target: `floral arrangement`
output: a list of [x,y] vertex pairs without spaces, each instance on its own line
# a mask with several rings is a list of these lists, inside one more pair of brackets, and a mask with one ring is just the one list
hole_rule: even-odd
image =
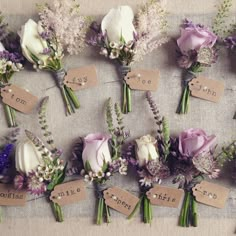
[[[66,165],[63,164],[63,160],[61,159],[62,151],[55,147],[53,138],[51,133],[48,129],[48,125],[46,119],[46,108],[49,98],[47,97],[42,100],[39,112],[39,122],[43,131],[43,135],[46,139],[46,143],[50,146],[48,148],[39,138],[29,131],[25,131],[27,138],[26,140],[19,142],[16,148],[16,154],[15,159],[16,169],[18,173],[14,179],[14,184],[16,189],[21,189],[25,188],[33,195],[38,196],[36,195],[46,194],[46,196],[50,197],[50,193],[53,191],[55,186],[63,182],[65,177],[66,171]],[[59,204],[51,202],[54,215],[55,215],[56,221],[61,222],[63,221],[63,213],[61,208]]]
[[185,192],[185,196],[181,212],[179,222],[180,226],[184,227],[188,227],[191,225],[196,227],[198,223],[197,204],[192,192],[192,188],[197,184],[201,182],[206,176],[211,179],[219,178],[220,171],[226,161],[230,161],[234,158],[230,154],[231,148],[231,144],[228,148],[223,148],[221,153],[217,154],[216,151],[216,135],[207,135],[205,131],[201,129],[195,129],[191,128],[180,133],[179,137],[172,140],[171,149],[171,155],[170,159],[172,176],[174,176],[173,183],[179,183],[179,188],[183,188]]
[[79,5],[73,0],[54,0],[51,5],[46,4],[39,6],[39,13],[40,21],[37,23],[30,18],[21,29],[19,33],[21,40],[21,45],[22,51],[27,60],[34,65],[35,69],[47,70],[52,72],[56,80],[57,85],[60,89],[66,108],[66,114],[71,114],[75,112],[75,109],[78,109],[80,105],[78,99],[72,90],[63,83],[66,72],[62,64],[63,54],[67,52],[71,55],[80,53],[85,48],[85,39],[87,31],[89,27],[89,21],[86,17],[79,15]]
[[[6,136],[1,139],[0,152],[0,183],[2,183],[7,184],[12,182],[13,178],[12,173],[12,169],[14,169],[14,163],[12,159],[12,154],[14,154],[14,151],[18,135],[20,130],[19,129],[15,129]],[[0,208],[0,222],[2,222],[2,213]]]
[[[19,37],[12,32],[10,32],[7,25],[4,21],[3,17],[0,12],[0,88],[2,88],[9,84],[10,81],[12,77],[15,72],[18,72],[23,69],[23,65],[24,59],[21,52],[20,48],[20,44]],[[6,117],[7,121],[9,127],[15,127],[17,126],[15,110],[11,107],[6,104],[3,104]]]
[[73,167],[70,173],[74,174],[79,173],[83,176],[85,181],[90,183],[94,183],[95,188],[97,195],[98,201],[97,218],[96,223],[100,226],[105,218],[105,222],[110,223],[110,212],[109,207],[105,204],[105,200],[103,196],[103,192],[107,187],[107,181],[116,173],[123,175],[127,175],[127,168],[128,164],[127,160],[122,158],[122,148],[125,141],[129,134],[125,129],[123,122],[123,118],[121,114],[121,110],[117,102],[114,106],[115,114],[116,116],[117,126],[114,125],[113,112],[111,99],[109,99],[106,106],[106,119],[108,127],[109,134],[98,133],[94,133],[90,134],[83,138],[79,139],[74,148],[73,155],[77,162],[79,161],[78,167]]
[[131,89],[124,79],[127,73],[131,71],[131,65],[135,62],[139,61],[146,55],[159,47],[168,41],[168,39],[165,32],[167,24],[166,19],[166,13],[160,2],[156,0],[151,0],[139,9],[139,10],[135,18],[131,7],[127,6],[120,6],[116,8],[112,8],[103,19],[100,25],[94,21],[91,26],[92,31],[92,35],[88,42],[90,45],[98,47],[100,50],[100,54],[119,63],[123,83],[123,97],[122,112],[125,113],[131,112]]
[[154,116],[155,121],[158,128],[156,138],[149,134],[136,139],[134,143],[132,142],[128,145],[124,155],[131,165],[135,167],[139,178],[139,182],[141,194],[140,200],[135,209],[128,218],[132,218],[139,206],[142,204],[143,208],[143,222],[151,224],[152,218],[152,209],[150,201],[147,197],[146,193],[152,188],[154,184],[161,184],[161,181],[169,177],[171,173],[168,164],[168,158],[170,151],[170,137],[168,124],[166,118],[160,116],[157,106],[152,98],[151,94],[149,91],[147,94],[147,99]]
[[189,102],[190,94],[189,83],[192,79],[196,78],[196,73],[202,72],[203,68],[211,66],[212,64],[216,62],[218,56],[216,46],[217,39],[217,35],[215,34],[209,29],[200,24],[196,24],[186,19],[183,23],[181,27],[181,36],[177,39],[178,51],[177,49],[178,60],[177,60],[179,67],[184,69],[184,75],[183,79],[184,83],[184,88],[183,92],[177,111],[178,114],[187,114],[189,107]]

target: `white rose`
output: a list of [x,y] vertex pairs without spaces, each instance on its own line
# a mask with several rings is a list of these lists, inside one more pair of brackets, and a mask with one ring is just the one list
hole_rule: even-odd
[[27,174],[31,171],[35,169],[40,164],[42,164],[42,157],[41,153],[37,150],[33,143],[29,140],[25,140],[27,141],[21,142],[19,143],[16,148],[15,162],[17,171],[18,171],[21,173]]
[[157,152],[156,144],[156,140],[153,136],[149,135],[145,135],[147,136],[143,136],[140,138],[135,140],[136,142],[136,157],[138,161],[140,167],[144,166],[148,161],[152,160],[156,160],[159,156]]
[[5,49],[2,43],[0,41],[0,52],[5,51]]
[[111,163],[111,156],[109,148],[108,143],[110,136],[103,134],[98,133],[96,134],[91,134],[87,135],[84,139],[84,149],[82,155],[82,157],[84,165],[86,171],[90,171],[87,168],[87,164],[89,164],[89,166],[94,173],[104,172],[102,171],[104,164]]
[[47,63],[48,55],[44,55],[42,54],[45,48],[48,48],[46,40],[45,40],[39,35],[42,31],[42,27],[36,23],[36,22],[31,19],[29,19],[21,28],[21,29],[18,34],[19,34],[21,41],[21,46],[23,55],[25,56],[28,61],[34,64],[35,64],[35,62],[32,57],[31,54],[35,55],[35,56],[41,61],[36,63],[46,65]]
[[122,37],[125,41],[127,43],[130,41],[134,40],[134,36],[135,30],[133,23],[134,15],[132,10],[131,7],[127,6],[120,6],[116,8],[112,8],[108,13],[103,19],[101,23],[101,29],[103,33],[103,34],[107,34],[107,35],[109,42],[114,42],[119,43]]

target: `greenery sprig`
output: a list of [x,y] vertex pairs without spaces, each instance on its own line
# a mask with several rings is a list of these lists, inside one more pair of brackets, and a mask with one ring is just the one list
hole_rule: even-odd
[[127,134],[124,129],[125,129],[123,122],[123,118],[120,106],[116,103],[114,104],[114,108],[116,119],[117,126],[114,126],[113,113],[113,106],[111,98],[109,98],[106,105],[106,121],[108,128],[108,130],[112,137],[112,145],[111,143],[112,149],[113,159],[119,159],[117,158],[121,157],[121,153],[122,145],[127,137]]

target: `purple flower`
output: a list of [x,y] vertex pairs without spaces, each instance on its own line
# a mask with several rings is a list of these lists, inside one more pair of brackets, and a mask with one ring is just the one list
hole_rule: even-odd
[[232,36],[228,37],[224,39],[224,43],[227,45],[225,46],[231,49],[235,49],[234,48],[236,45],[236,36]]
[[26,176],[22,174],[19,174],[15,176],[14,181],[14,185],[15,189],[20,190],[24,188],[26,183]]
[[179,135],[179,151],[183,156],[190,157],[195,157],[201,154],[207,153],[211,151],[215,145],[216,137],[215,135],[208,136],[202,129],[195,129],[191,128],[183,132]]
[[37,177],[34,171],[33,171],[29,173],[27,177],[27,188],[30,193],[34,195],[40,195],[44,193],[45,191],[46,193],[47,188],[46,184]]
[[5,145],[3,149],[0,153],[0,175],[2,175],[6,172],[5,171],[9,169],[11,165],[11,162],[10,157],[9,157],[13,149],[13,144],[8,144],[6,145]]
[[198,51],[200,49],[204,47],[207,47],[212,48],[215,44],[217,40],[217,36],[215,34],[205,27],[201,25],[196,25],[189,21],[186,21],[181,29],[181,35],[180,37],[177,41],[178,46],[182,54],[186,54],[190,50],[194,50]]

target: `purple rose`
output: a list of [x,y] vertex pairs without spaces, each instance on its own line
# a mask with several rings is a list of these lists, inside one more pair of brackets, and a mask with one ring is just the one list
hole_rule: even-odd
[[182,54],[184,54],[189,53],[187,52],[191,50],[195,50],[197,51],[203,47],[207,47],[212,48],[215,44],[217,40],[217,36],[206,28],[200,25],[196,25],[191,23],[192,24],[185,24],[183,28],[181,30],[181,35],[179,39],[177,40],[177,44]]
[[216,137],[215,135],[208,136],[202,129],[195,129],[191,128],[183,132],[179,135],[179,152],[184,156],[193,157],[198,155],[204,152],[208,152],[212,150],[213,146],[215,145]]
[[94,134],[91,134],[87,135],[84,139],[84,149],[82,155],[83,162],[86,170],[86,166],[89,165],[89,166],[94,173],[102,172],[103,166],[108,163],[111,162],[111,156],[108,144],[110,137],[109,135],[98,133]]

